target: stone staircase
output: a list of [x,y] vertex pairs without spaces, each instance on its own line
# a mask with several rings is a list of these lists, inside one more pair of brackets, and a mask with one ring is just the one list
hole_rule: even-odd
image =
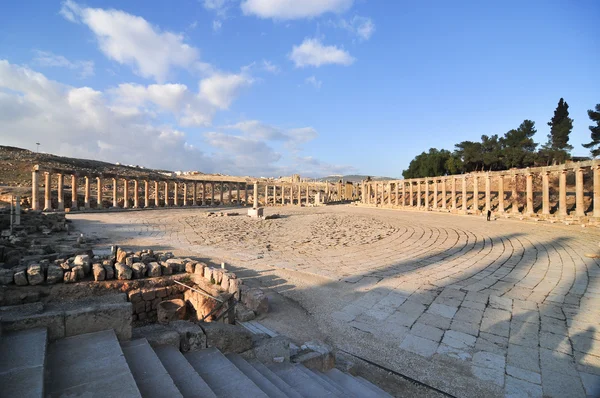
[[48,332],[44,327],[5,333],[0,336],[0,397],[228,397],[391,397],[387,393],[364,379],[333,369],[324,373],[293,363],[275,363],[266,365],[256,360],[247,360],[237,354],[224,354],[214,347],[182,354],[175,346],[165,345],[152,347],[145,338],[119,342],[113,329],[64,338],[48,344]]

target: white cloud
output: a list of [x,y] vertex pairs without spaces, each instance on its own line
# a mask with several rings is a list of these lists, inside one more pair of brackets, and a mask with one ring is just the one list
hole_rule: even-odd
[[191,68],[199,59],[199,50],[185,43],[182,35],[166,31],[162,31],[139,16],[135,16],[122,11],[111,9],[107,10],[96,8],[85,8],[70,0],[62,2],[61,15],[73,22],[80,22],[88,26],[96,36],[101,51],[109,58],[119,63],[132,66],[137,74],[146,78],[152,78],[159,82],[166,81],[172,67]]
[[299,151],[301,145],[318,138],[318,132],[312,127],[295,128],[291,129],[285,129],[263,123],[257,120],[246,120],[236,124],[223,126],[224,129],[231,130],[237,130],[241,132],[247,137],[252,139],[264,141],[279,142],[283,143],[285,148],[294,152]]
[[340,21],[332,24],[337,27],[342,28],[357,36],[359,40],[364,41],[369,40],[375,31],[375,25],[371,18],[363,17],[359,16],[355,16],[350,19],[340,19]]
[[216,12],[220,16],[225,16],[233,0],[203,0],[202,3],[205,9]]
[[205,79],[200,82],[200,94],[215,106],[221,109],[227,109],[231,103],[238,95],[242,88],[251,85],[254,81],[251,77],[242,72],[239,74],[231,74],[217,73]]
[[336,64],[348,66],[352,64],[355,60],[348,52],[335,46],[324,46],[319,39],[313,38],[315,39],[306,38],[299,46],[293,46],[292,52],[289,54],[289,58],[294,62],[296,67],[302,67],[311,66],[318,67],[329,64]]
[[280,68],[276,65],[272,63],[273,62],[267,60],[263,60],[262,63],[262,68],[266,71],[270,73],[276,74],[280,72]]
[[214,20],[212,26],[213,31],[215,32],[219,32],[221,30],[222,26],[222,21],[218,20]]
[[305,84],[307,84],[311,85],[317,89],[317,90],[321,88],[322,84],[322,81],[318,80],[315,76],[311,76],[305,79]]
[[284,20],[310,18],[316,17],[329,12],[340,13],[349,9],[353,5],[353,0],[244,0],[241,4],[241,8],[244,14],[248,15],[250,14],[266,19],[270,18],[280,20]]
[[78,71],[79,77],[83,79],[94,75],[94,61],[75,61],[73,62],[61,55],[54,54],[51,52],[35,50],[36,55],[33,61],[35,64],[44,67],[61,67],[76,71]]

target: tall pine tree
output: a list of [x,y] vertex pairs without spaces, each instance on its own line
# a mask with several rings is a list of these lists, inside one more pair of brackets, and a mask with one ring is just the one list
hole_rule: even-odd
[[570,156],[569,152],[574,148],[568,143],[573,126],[573,119],[569,118],[568,106],[567,102],[561,97],[551,120],[548,124],[550,127],[550,133],[548,136],[548,141],[543,147],[542,156],[546,157],[548,162],[561,163],[568,159]]
[[588,115],[591,120],[597,124],[595,125],[589,126],[591,133],[591,137],[592,141],[587,144],[581,144],[586,148],[590,149],[591,153],[593,157],[600,155],[600,103],[595,106],[595,110],[588,110]]

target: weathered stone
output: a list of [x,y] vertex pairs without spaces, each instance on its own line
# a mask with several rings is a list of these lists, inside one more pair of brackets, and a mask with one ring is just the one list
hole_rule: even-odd
[[20,269],[14,273],[14,281],[16,285],[21,286],[26,286],[28,283],[25,269]]
[[206,336],[201,327],[194,323],[188,321],[178,320],[170,323],[169,327],[178,332],[180,337],[180,346],[179,348],[181,352],[185,352],[198,350],[206,348]]
[[104,281],[106,278],[106,273],[105,269],[102,265],[98,264],[94,264],[93,267],[93,276],[95,281]]
[[173,269],[171,264],[164,262],[163,263],[162,261],[161,266],[162,275],[170,275],[173,273]]
[[55,265],[50,265],[48,268],[47,272],[47,276],[46,280],[47,284],[54,284],[58,282],[63,280],[63,276],[64,272],[62,268],[62,267]]
[[155,299],[156,297],[156,291],[154,290],[142,290],[141,293],[142,299],[145,301],[150,301]]
[[119,340],[131,340],[132,332],[131,324],[132,320],[132,304],[128,302],[121,303],[105,303],[88,306],[65,312],[65,333],[67,337],[77,335],[110,329],[114,330]]
[[167,289],[164,287],[155,290],[156,294],[156,297],[163,298],[167,296]]
[[240,292],[239,294],[241,284],[241,280],[239,279],[231,279],[229,282],[229,288],[228,292],[232,294],[234,294],[235,298],[239,300],[240,298]]
[[138,328],[134,328],[132,332],[132,339],[146,338],[150,345],[154,347],[165,345],[171,345],[179,349],[180,347],[180,336],[178,332],[166,326],[158,324],[154,324],[145,326]]
[[85,275],[89,275],[91,273],[92,265],[91,260],[89,255],[85,254],[84,255],[80,255],[76,256],[73,262],[74,266],[82,266]]
[[132,277],[132,269],[124,264],[120,263],[116,263],[115,266],[116,276],[118,280],[130,280]]
[[44,273],[41,266],[38,264],[30,264],[27,269],[27,275],[28,281],[30,285],[36,285],[40,284],[44,282]]
[[155,299],[159,301],[157,308],[158,320],[159,323],[166,324],[172,321],[179,320],[184,320],[186,313],[186,305],[184,301],[180,299],[171,300],[165,301],[160,302],[160,299]]
[[254,311],[260,314],[268,312],[269,308],[268,298],[261,289],[255,288],[251,288],[244,292],[242,296],[242,301],[249,309]]
[[253,311],[249,309],[244,305],[240,303],[238,303],[235,307],[235,316],[238,321],[244,322],[249,321],[254,319],[256,315],[255,315],[254,311]]
[[185,267],[184,263],[182,259],[172,258],[167,260],[166,259],[166,263],[170,265],[173,272],[173,273],[177,272],[181,272],[185,271]]
[[226,291],[229,291],[230,280],[231,278],[231,274],[227,272],[223,272],[222,277],[220,284],[221,288]]
[[199,276],[202,277],[204,276],[204,269],[206,266],[206,264],[204,263],[196,263],[194,273]]
[[127,255],[127,252],[122,249],[123,248],[118,248],[116,255],[116,262],[119,263],[125,263]]
[[127,257],[126,257],[125,261],[125,265],[128,265],[126,266],[132,267],[134,262],[134,261],[133,257],[129,256]]
[[242,355],[247,358],[255,358],[264,364],[286,362],[290,362],[290,345],[291,341],[286,336],[274,336],[276,337],[264,339],[253,348]]
[[64,283],[73,283],[77,282],[77,276],[76,272],[72,271],[65,271],[63,279]]
[[161,276],[161,266],[159,263],[155,262],[151,262],[148,265],[147,277],[157,277]]
[[315,340],[315,341],[306,342],[302,348],[306,347],[309,351],[298,355],[297,357],[293,358],[293,362],[301,363],[308,368],[318,370],[322,372],[326,372],[334,367],[335,363],[335,359],[331,352],[331,347],[323,342]]
[[11,269],[6,269],[0,268],[0,283],[1,285],[5,285],[12,284],[14,281],[14,271]]
[[138,288],[137,290],[133,290],[128,292],[128,297],[129,301],[135,304],[140,302],[143,301],[142,295],[140,290]]
[[213,269],[213,277],[215,284],[221,284],[223,273],[222,269]]
[[232,353],[230,352],[240,353],[251,349],[253,344],[252,337],[252,333],[240,326],[233,325],[217,322],[201,322],[199,324],[206,334],[207,342],[207,347],[216,347],[224,353]]
[[195,262],[187,262],[185,265],[185,269],[186,273],[194,273],[196,264]]
[[210,267],[205,267],[204,270],[204,277],[208,282],[212,282],[214,280],[213,277],[213,273],[214,269]]
[[115,273],[114,268],[112,264],[108,263],[109,264],[103,264],[103,267],[105,271],[105,278],[106,280],[110,280],[114,279],[115,275]]
[[147,268],[145,264],[140,262],[138,262],[133,264],[132,268],[133,274],[133,278],[135,279],[139,279],[144,278],[146,274]]
[[84,270],[82,266],[76,266],[72,268],[71,272],[76,274],[76,279],[78,280],[82,280],[85,276]]

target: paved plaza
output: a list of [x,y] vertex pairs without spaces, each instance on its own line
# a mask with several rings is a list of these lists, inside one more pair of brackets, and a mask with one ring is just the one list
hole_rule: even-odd
[[267,208],[267,214],[278,212],[282,218],[258,221],[244,216],[207,216],[208,209],[176,209],[68,215],[76,227],[90,237],[105,238],[103,245],[120,244],[132,247],[153,246],[183,254],[200,256],[249,270],[249,275],[270,276],[272,289],[298,301],[318,323],[320,329],[336,347],[456,396],[530,396],[573,397],[600,396],[600,260],[586,257],[587,253],[600,253],[600,228],[501,219],[489,222],[482,217],[346,206],[304,208],[291,207]]

